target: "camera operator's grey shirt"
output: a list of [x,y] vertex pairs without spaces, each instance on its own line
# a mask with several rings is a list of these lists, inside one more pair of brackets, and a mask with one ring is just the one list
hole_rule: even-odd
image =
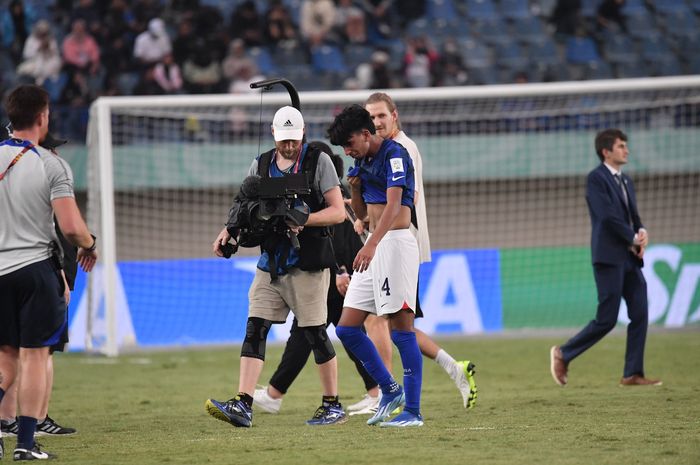
[[[334,166],[328,154],[321,152],[319,156],[314,177],[314,182],[318,191],[325,194],[329,190],[340,185],[340,183]],[[256,157],[251,165],[247,176],[252,176],[257,175],[258,167],[258,161]],[[275,163],[275,159],[273,156],[271,163]]]
[[[53,220],[52,200],[65,197],[74,197],[72,172],[67,162],[47,150],[37,146],[27,151],[0,182],[0,275],[5,275],[29,265],[50,258],[52,241],[58,243]],[[28,143],[17,139],[10,139],[0,143],[0,172],[4,171]]]

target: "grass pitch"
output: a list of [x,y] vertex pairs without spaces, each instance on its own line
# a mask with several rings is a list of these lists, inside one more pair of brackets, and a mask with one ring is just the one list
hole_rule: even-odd
[[[426,426],[412,429],[388,429],[366,426],[367,416],[354,416],[344,425],[314,428],[304,424],[320,402],[320,386],[312,358],[284,400],[280,415],[255,412],[253,429],[234,428],[205,414],[204,403],[207,398],[228,399],[237,388],[239,347],[146,353],[110,359],[74,354],[56,355],[56,383],[50,414],[61,423],[78,428],[79,434],[72,437],[39,439],[45,449],[58,455],[57,463],[84,464],[322,464],[582,464],[700,464],[700,331],[654,332],[648,337],[646,362],[648,375],[664,379],[662,387],[618,388],[623,362],[625,335],[616,331],[571,364],[568,387],[557,387],[549,374],[549,346],[565,341],[566,337],[513,338],[503,337],[444,340],[442,346],[457,358],[469,358],[477,364],[478,401],[475,409],[467,412],[453,383],[437,364],[425,358],[422,409]],[[341,401],[348,405],[363,395],[363,386],[345,353],[339,353]],[[268,347],[267,363],[260,382],[266,383],[279,360],[282,346]],[[7,450],[14,447],[14,439],[5,438]],[[395,374],[401,371],[398,356],[394,361]]]

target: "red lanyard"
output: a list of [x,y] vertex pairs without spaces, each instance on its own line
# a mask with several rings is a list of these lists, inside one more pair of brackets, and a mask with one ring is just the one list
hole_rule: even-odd
[[25,146],[23,150],[11,161],[9,165],[4,172],[0,173],[0,181],[2,181],[9,171],[22,157],[26,152],[34,148],[34,144],[30,144],[27,146]]

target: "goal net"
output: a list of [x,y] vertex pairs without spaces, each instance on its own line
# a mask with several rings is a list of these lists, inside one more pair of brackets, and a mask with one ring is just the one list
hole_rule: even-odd
[[[427,316],[417,325],[433,334],[464,334],[533,328],[573,328],[591,319],[597,300],[590,265],[590,224],[584,195],[585,175],[599,163],[593,147],[596,131],[618,126],[629,135],[630,157],[624,169],[635,181],[641,217],[651,237],[645,270],[649,285],[650,322],[673,327],[700,321],[700,83],[699,77],[668,78],[476,87],[391,90],[404,130],[421,149],[433,262],[421,266],[421,300]],[[212,242],[225,223],[232,200],[254,157],[274,146],[269,126],[276,109],[291,102],[285,91],[240,95],[100,98],[92,105],[89,124],[88,219],[101,241],[100,267],[89,278],[89,286],[71,328],[85,348],[113,354],[130,345],[145,346],[229,343],[240,341],[245,329],[248,290],[258,251],[244,248],[229,261],[212,256]],[[347,104],[362,103],[371,91],[309,92],[300,94],[308,140],[326,140],[326,130],[334,115]],[[277,327],[271,338],[284,338],[284,332]]]

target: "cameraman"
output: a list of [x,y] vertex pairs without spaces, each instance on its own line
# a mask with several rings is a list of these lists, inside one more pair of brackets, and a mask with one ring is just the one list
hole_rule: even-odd
[[[345,219],[345,209],[337,175],[328,155],[303,143],[304,123],[301,113],[293,107],[286,106],[279,109],[274,116],[272,130],[276,147],[253,160],[248,176],[279,177],[296,173],[307,173],[312,193],[300,197],[310,208],[311,212],[304,226],[290,225],[289,232],[298,234],[299,250],[294,248],[289,237],[270,232],[276,242],[274,247],[264,246],[249,293],[249,314],[241,354],[238,395],[223,403],[210,398],[206,403],[208,414],[239,427],[250,427],[252,423],[252,406],[255,387],[263,368],[267,336],[272,324],[285,322],[291,308],[311,346],[318,366],[324,391],[321,405],[308,423],[314,425],[338,424],[348,420],[337,397],[337,361],[325,327],[327,318],[326,295],[330,280],[330,268],[335,262],[328,226],[340,223]],[[224,256],[222,249],[232,238],[225,227],[213,242],[213,252],[219,256]]]

